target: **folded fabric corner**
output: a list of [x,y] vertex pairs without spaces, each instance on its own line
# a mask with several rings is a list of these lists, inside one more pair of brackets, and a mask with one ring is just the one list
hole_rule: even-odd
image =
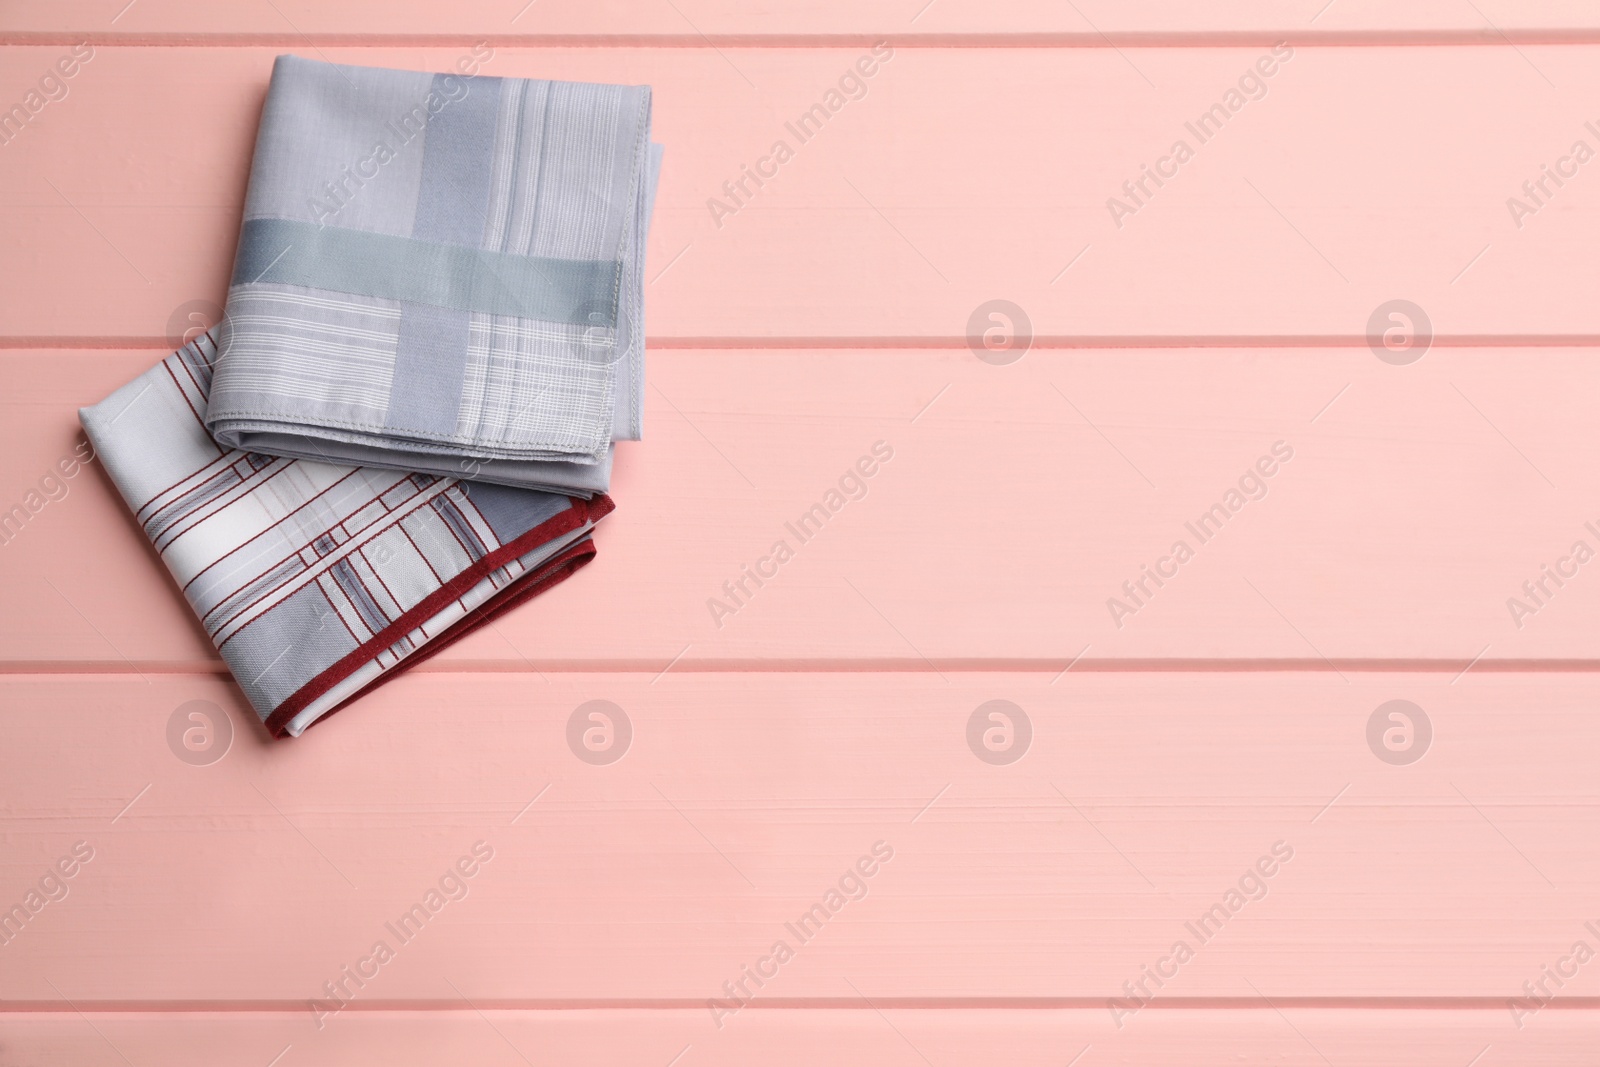
[[572,574],[596,554],[590,532],[613,505],[602,493],[588,499],[427,474],[277,457],[225,448],[213,440],[204,423],[218,349],[206,334],[99,403],[80,410],[80,419],[103,465],[168,568],[252,706],[273,736],[296,736],[354,698]]
[[588,497],[608,489],[614,441],[640,438],[643,383],[643,260],[660,154],[650,142],[651,90],[647,88],[353,67],[284,56],[275,65],[258,136],[206,425],[223,445],[276,455],[417,471]]

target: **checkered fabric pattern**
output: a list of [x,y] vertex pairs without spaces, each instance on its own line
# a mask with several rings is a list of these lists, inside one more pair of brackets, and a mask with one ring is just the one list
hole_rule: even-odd
[[216,443],[203,424],[218,351],[210,335],[204,335],[79,416],[100,459],[257,713],[275,736],[298,734],[354,697],[571,574],[596,553],[589,533],[613,505],[603,494],[586,499],[425,474],[287,458],[229,449]]
[[650,88],[368,69],[284,56],[275,65],[255,152],[238,254],[219,341],[222,350],[206,424],[223,444],[281,456],[331,459],[589,496],[608,489],[613,442],[642,436],[644,244],[661,152],[650,144]]

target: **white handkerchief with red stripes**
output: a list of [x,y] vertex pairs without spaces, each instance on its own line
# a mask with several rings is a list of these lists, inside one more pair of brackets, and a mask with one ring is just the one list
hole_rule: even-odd
[[274,736],[293,735],[484,622],[562,580],[593,557],[592,527],[613,505],[603,494],[589,499],[422,474],[282,458],[224,448],[214,441],[203,422],[217,349],[204,335],[79,416],[105,468],[170,571],[253,707]]

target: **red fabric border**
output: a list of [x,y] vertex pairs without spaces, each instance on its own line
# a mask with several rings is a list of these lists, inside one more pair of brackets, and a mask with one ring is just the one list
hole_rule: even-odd
[[[573,506],[488,554],[449,580],[378,634],[319,674],[276,708],[264,724],[275,739],[287,736],[285,726],[303,709],[386,648],[482,580],[491,571],[557,537],[595,521],[614,510],[614,502],[603,493],[589,501],[569,497]],[[355,700],[509,609],[556,585],[592,559],[596,551],[591,538],[585,538],[512,583],[448,630],[315,721],[320,722]]]
[[398,666],[381,674],[368,685],[313,721],[306,729],[313,727],[344,708],[506,612],[561,582],[591,561],[597,553],[592,539],[586,538],[557,555],[539,569],[524,576],[464,617],[458,624],[415,652]]

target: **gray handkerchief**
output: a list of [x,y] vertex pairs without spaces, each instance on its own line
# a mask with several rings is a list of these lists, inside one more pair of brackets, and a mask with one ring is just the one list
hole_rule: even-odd
[[253,452],[428,472],[585,496],[607,489],[613,440],[639,439],[642,433],[644,244],[660,153],[650,143],[650,88],[424,73],[335,65],[283,55],[275,64],[257,142],[206,424],[220,443]]

